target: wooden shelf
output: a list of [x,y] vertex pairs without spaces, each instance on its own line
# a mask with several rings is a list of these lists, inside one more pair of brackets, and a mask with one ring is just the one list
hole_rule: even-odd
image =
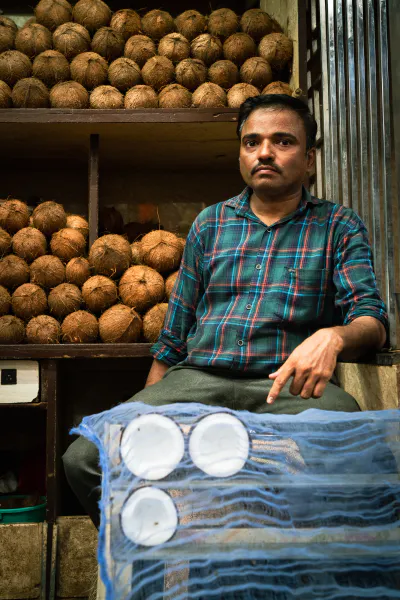
[[28,408],[31,410],[47,410],[47,402],[37,402],[21,403],[23,402],[15,403],[1,403],[0,401],[0,410],[4,408],[24,408],[24,409]]
[[150,349],[152,344],[147,343],[125,344],[42,344],[0,345],[0,360],[30,359],[32,360],[45,359],[104,358],[136,358],[150,357]]

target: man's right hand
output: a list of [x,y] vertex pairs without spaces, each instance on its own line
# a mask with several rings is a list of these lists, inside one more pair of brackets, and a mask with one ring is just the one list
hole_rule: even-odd
[[161,380],[165,373],[170,368],[167,364],[160,361],[154,359],[146,381],[145,388],[156,383]]

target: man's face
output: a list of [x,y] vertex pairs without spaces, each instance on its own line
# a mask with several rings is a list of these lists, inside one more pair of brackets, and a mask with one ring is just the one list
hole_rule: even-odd
[[278,107],[266,109],[262,108],[253,111],[244,124],[241,135],[240,156],[240,171],[244,180],[259,197],[265,194],[272,196],[278,196],[298,191],[306,177],[314,162],[314,150],[306,151],[306,133],[302,119],[293,110]]

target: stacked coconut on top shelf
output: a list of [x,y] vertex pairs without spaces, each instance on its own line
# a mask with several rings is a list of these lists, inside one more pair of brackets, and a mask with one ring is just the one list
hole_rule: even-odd
[[180,264],[185,241],[169,232],[153,231],[131,245],[124,236],[108,234],[95,241],[87,255],[88,222],[80,215],[67,215],[62,205],[55,202],[44,202],[35,209],[31,217],[27,205],[19,200],[9,199],[0,204],[0,344],[37,343],[93,343],[100,340],[105,343],[127,343],[141,341],[155,342],[163,326],[169,296]]
[[246,98],[263,93],[292,93],[290,86],[282,81],[289,78],[294,44],[283,33],[279,24],[261,9],[250,9],[240,17],[228,8],[217,9],[207,17],[194,10],[187,10],[175,19],[165,10],[152,10],[141,17],[133,9],[122,9],[113,14],[107,4],[100,0],[79,0],[74,7],[66,0],[40,0],[35,9],[35,16],[19,30],[11,19],[0,16],[0,107],[35,108],[51,107],[60,108],[134,109],[139,108],[238,107]]

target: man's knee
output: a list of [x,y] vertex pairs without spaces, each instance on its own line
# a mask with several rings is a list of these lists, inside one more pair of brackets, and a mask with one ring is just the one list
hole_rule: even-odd
[[100,474],[99,463],[99,455],[96,446],[83,437],[80,437],[72,443],[64,454],[62,458],[66,475],[69,482],[73,487],[75,482],[79,482],[89,474]]

